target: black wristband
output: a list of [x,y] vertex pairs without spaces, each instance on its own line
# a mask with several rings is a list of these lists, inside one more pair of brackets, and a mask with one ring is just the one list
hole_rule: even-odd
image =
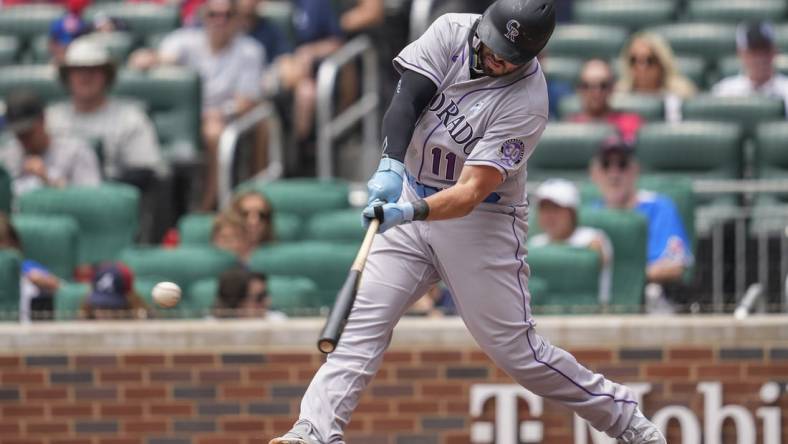
[[414,211],[413,214],[413,220],[426,220],[429,214],[429,206],[425,200],[421,199],[412,203]]

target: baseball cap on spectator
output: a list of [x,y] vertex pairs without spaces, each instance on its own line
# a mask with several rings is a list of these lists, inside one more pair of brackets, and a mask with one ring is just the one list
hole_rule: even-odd
[[576,210],[580,203],[580,195],[576,186],[571,181],[564,179],[556,178],[544,181],[537,189],[535,194],[539,202],[546,200],[552,202],[561,207]]
[[94,308],[109,309],[121,309],[128,308],[128,302],[127,295],[133,288],[134,277],[132,272],[125,264],[118,262],[102,264],[94,274],[91,293],[89,294],[88,301]]
[[44,105],[41,99],[33,92],[23,90],[12,92],[6,99],[6,106],[5,119],[7,128],[12,132],[17,133],[23,132],[31,128],[39,118],[43,117],[44,109]]
[[771,25],[766,22],[752,22],[740,24],[737,28],[736,37],[737,48],[740,50],[762,50],[773,49],[775,45],[774,31]]
[[50,25],[49,34],[49,38],[59,44],[63,45],[67,45],[79,37],[90,32],[91,28],[90,25],[79,16],[74,14],[67,14],[62,17],[53,21]]
[[69,45],[66,51],[64,61],[60,69],[60,75],[61,81],[65,82],[69,69],[76,68],[103,68],[107,70],[108,78],[108,85],[113,82],[116,68],[106,47],[98,41],[88,36],[84,36],[77,39]]
[[635,150],[634,145],[628,142],[618,134],[614,134],[605,139],[600,145],[597,155],[601,158],[605,157],[610,154],[615,153],[626,155],[633,155]]

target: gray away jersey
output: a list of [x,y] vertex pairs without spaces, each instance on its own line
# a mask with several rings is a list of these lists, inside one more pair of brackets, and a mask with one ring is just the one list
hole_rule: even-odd
[[514,72],[501,77],[483,77],[471,79],[469,65],[471,61],[467,35],[480,15],[474,14],[446,14],[437,19],[421,37],[404,48],[393,62],[398,71],[412,70],[432,80],[438,88],[434,98],[420,117],[409,145],[405,161],[407,170],[412,179],[430,187],[445,188],[455,184],[464,165],[486,165],[498,169],[505,179],[495,192],[501,197],[495,205],[516,206],[525,204],[526,161],[533,151],[547,122],[548,104],[546,83],[538,61],[534,59]]

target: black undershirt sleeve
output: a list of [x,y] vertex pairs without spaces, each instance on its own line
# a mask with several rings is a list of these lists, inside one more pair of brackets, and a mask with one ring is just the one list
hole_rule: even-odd
[[423,110],[427,107],[437,90],[437,86],[428,78],[414,71],[406,70],[401,77],[394,95],[382,123],[383,153],[391,158],[404,162],[406,151],[414,131],[415,125]]

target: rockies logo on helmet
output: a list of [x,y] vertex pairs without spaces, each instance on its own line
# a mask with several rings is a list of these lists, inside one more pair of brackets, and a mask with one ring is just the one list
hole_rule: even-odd
[[511,19],[506,23],[507,32],[505,35],[506,38],[513,43],[515,43],[516,38],[520,35],[519,31],[521,24],[517,20]]

